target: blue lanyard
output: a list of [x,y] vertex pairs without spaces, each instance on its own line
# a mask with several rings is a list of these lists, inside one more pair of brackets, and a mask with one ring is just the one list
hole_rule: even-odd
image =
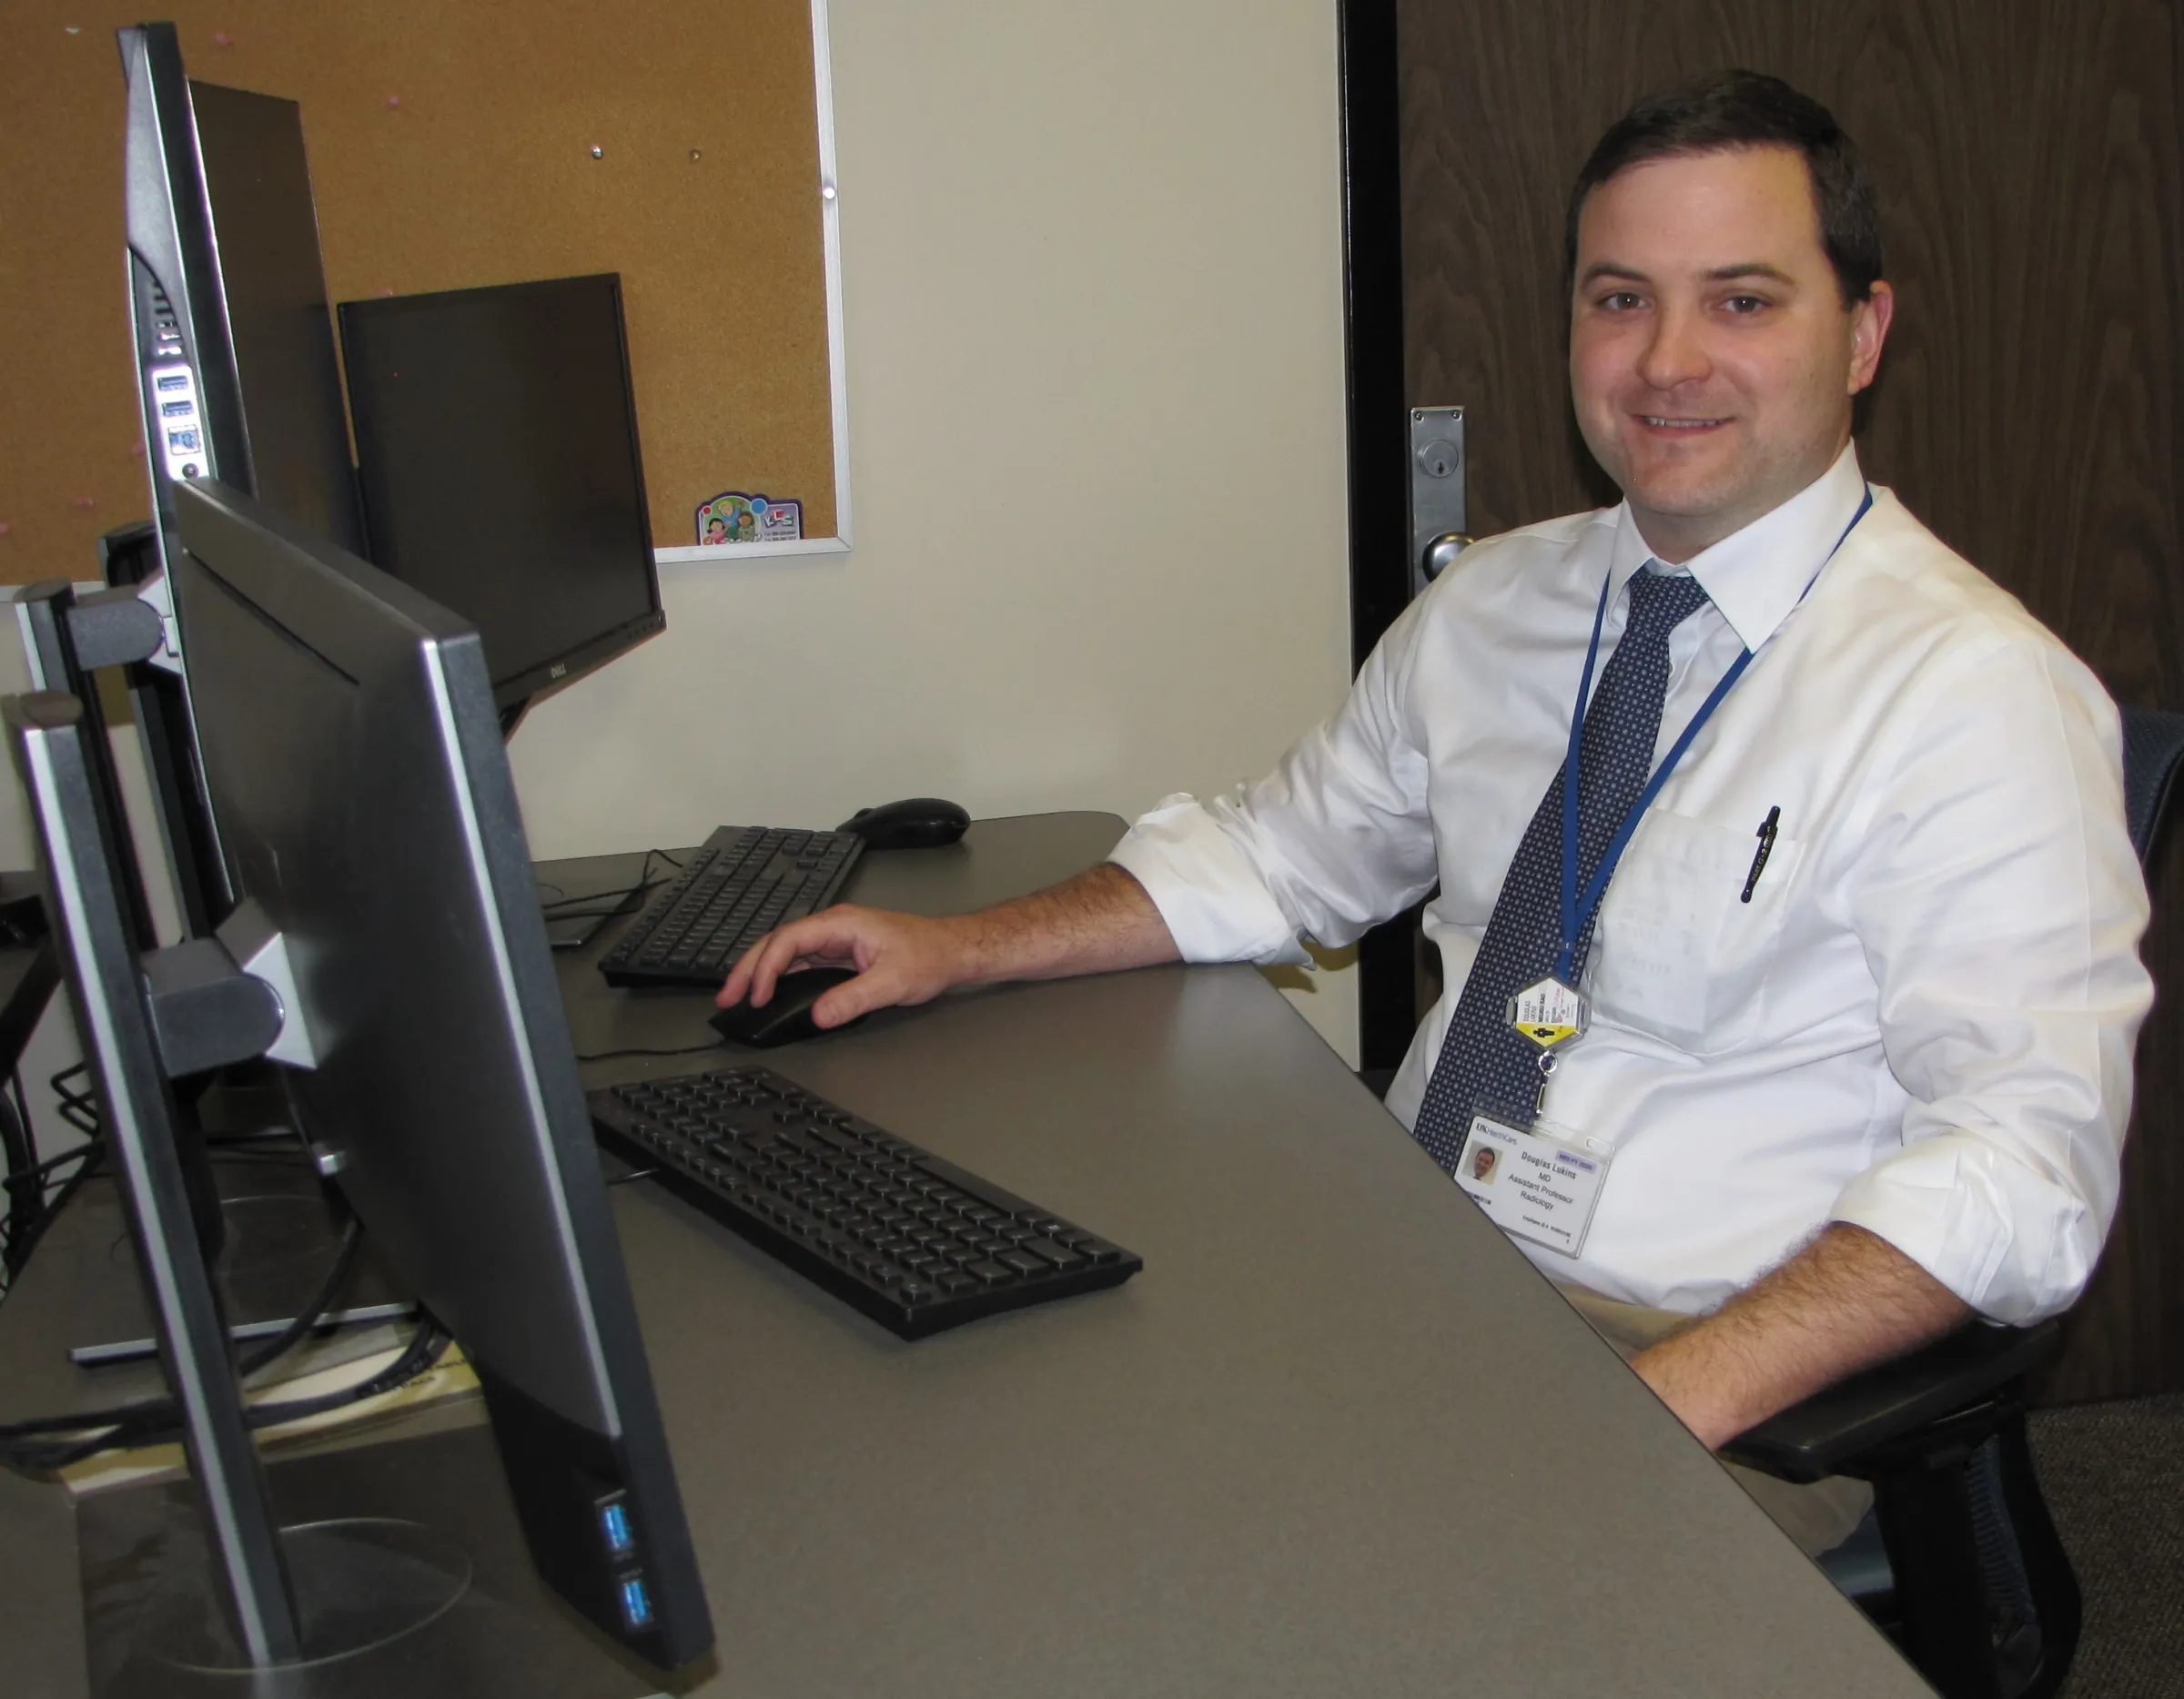
[[[1602,589],[1568,742],[1562,812],[1561,908],[1561,934],[1557,976],[1566,986],[1572,984],[1575,941],[1585,921],[1593,914],[1638,824],[1696,736],[1752,662],[1753,651],[1745,647],[1724,673],[1640,793],[1609,842],[1592,878],[1580,894],[1577,879],[1582,735],[1613,574]],[[1862,502],[1846,529],[1800,593],[1799,606],[1824,570],[1872,506],[1871,487],[1867,484]]]

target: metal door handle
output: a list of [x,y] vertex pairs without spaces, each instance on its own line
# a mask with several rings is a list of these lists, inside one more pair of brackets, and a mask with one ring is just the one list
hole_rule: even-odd
[[1428,583],[1435,580],[1475,540],[1465,532],[1450,531],[1435,536],[1426,545],[1419,563],[1420,570]]

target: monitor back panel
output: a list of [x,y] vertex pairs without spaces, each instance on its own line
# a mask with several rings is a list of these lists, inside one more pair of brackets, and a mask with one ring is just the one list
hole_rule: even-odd
[[356,433],[369,554],[374,563],[475,624],[482,637],[495,698],[506,707],[619,652],[662,625],[625,348],[619,279],[610,274],[341,304],[339,319]]
[[242,410],[250,491],[265,505],[352,552],[362,549],[362,532],[298,106],[291,100],[195,82],[190,93]]
[[[514,794],[474,632],[420,596],[216,483],[177,490],[181,547],[170,570],[192,680],[207,788],[241,898],[255,901],[286,941],[316,1066],[284,1074],[298,1129],[339,1165],[339,1183],[390,1265],[465,1347],[482,1384],[541,1573],[610,1633],[663,1666],[692,1656],[711,1638],[551,963]],[[623,1506],[619,1542],[598,1518],[611,1503]],[[645,1609],[626,1610],[622,1587],[640,1581]]]

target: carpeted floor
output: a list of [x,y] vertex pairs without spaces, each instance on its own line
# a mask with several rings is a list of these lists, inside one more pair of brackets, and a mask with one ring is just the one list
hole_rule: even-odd
[[2184,1699],[2184,1392],[2159,1397],[2037,1411],[2029,1419],[2031,1444],[2041,1486],[2080,1583],[2085,1603],[2082,1641],[2061,1699]]

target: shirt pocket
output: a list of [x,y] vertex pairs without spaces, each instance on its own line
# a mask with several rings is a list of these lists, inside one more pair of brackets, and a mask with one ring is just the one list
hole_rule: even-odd
[[1805,853],[1799,840],[1777,834],[1749,904],[1740,900],[1760,844],[1754,829],[1737,831],[1655,807],[1642,820],[1603,900],[1589,966],[1589,991],[1597,1012],[1616,1024],[1653,1034],[1692,1055],[1714,1055],[1734,1047],[1758,1026],[1768,973],[1777,958],[1789,894]]

